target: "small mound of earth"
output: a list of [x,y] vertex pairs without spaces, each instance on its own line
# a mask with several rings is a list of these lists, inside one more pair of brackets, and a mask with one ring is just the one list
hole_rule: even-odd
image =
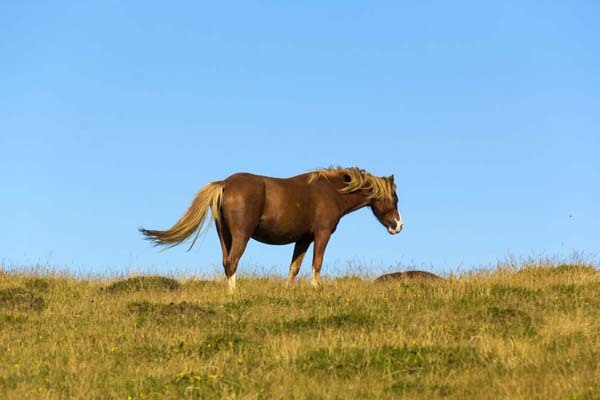
[[178,281],[174,279],[160,276],[137,276],[139,277],[134,277],[123,280],[117,281],[105,288],[106,291],[110,293],[129,292],[135,291],[159,289],[174,290],[178,289],[180,285]]
[[382,275],[375,279],[375,282],[385,282],[397,280],[433,280],[442,279],[442,278],[432,273],[426,271],[412,270],[410,271],[398,272],[390,273]]
[[13,288],[8,288],[0,290],[0,310],[34,311],[41,311],[46,307],[46,303],[44,299],[25,289],[20,287],[15,287]]

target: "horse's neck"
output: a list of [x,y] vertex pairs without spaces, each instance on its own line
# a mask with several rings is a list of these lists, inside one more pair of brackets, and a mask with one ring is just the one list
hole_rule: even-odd
[[366,206],[370,204],[370,200],[367,195],[360,192],[354,192],[352,193],[344,194],[340,194],[343,211],[343,215],[350,213]]
[[337,201],[342,211],[342,216],[369,205],[371,201],[368,196],[364,191],[357,191],[350,193],[341,193],[340,190],[344,188],[345,184],[340,177],[332,177],[327,179],[327,183],[333,186],[338,197]]

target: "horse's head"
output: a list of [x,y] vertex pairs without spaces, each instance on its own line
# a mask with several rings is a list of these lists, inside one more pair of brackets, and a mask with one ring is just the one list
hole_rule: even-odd
[[374,198],[371,202],[370,206],[374,214],[381,224],[385,226],[390,234],[397,234],[403,229],[403,221],[397,208],[398,198],[395,189],[396,187],[394,183],[394,175],[382,179],[387,179],[391,189],[390,192],[391,196],[386,196],[382,198]]

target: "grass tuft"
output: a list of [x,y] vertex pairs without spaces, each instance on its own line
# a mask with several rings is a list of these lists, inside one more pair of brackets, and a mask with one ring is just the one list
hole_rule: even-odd
[[266,329],[272,334],[280,334],[284,333],[293,334],[303,333],[307,331],[327,329],[346,329],[371,326],[374,321],[374,316],[354,311],[353,313],[343,313],[331,315],[324,317],[320,317],[312,315],[308,317],[281,321]]
[[180,288],[180,283],[176,280],[171,278],[159,276],[138,276],[114,282],[104,289],[110,293],[117,293],[141,291],[160,290],[175,290]]
[[20,287],[13,287],[0,290],[0,310],[32,311],[41,311],[46,307],[46,303],[44,299],[35,295],[35,294],[28,290]]
[[29,278],[31,279],[27,279],[24,283],[24,287],[32,291],[39,293],[46,293],[49,291],[50,285],[49,281],[47,279],[39,278]]
[[487,309],[484,318],[491,325],[490,333],[495,334],[497,333],[504,337],[526,336],[531,337],[535,335],[536,331],[532,319],[527,312],[514,307],[498,306],[492,306]]
[[491,355],[482,356],[477,348],[470,346],[455,346],[451,347],[433,346],[384,346],[372,348],[321,348],[311,351],[296,362],[300,371],[316,374],[326,373],[341,377],[348,377],[362,374],[367,375],[371,372],[384,373],[393,376],[401,375],[424,374],[439,370],[443,370],[449,367],[456,368],[474,368],[492,359]]

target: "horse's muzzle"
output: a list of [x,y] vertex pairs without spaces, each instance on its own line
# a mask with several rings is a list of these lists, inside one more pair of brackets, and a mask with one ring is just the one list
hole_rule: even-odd
[[391,225],[387,227],[388,232],[393,235],[399,233],[403,228],[403,223],[400,221],[394,221],[393,224],[389,224]]

